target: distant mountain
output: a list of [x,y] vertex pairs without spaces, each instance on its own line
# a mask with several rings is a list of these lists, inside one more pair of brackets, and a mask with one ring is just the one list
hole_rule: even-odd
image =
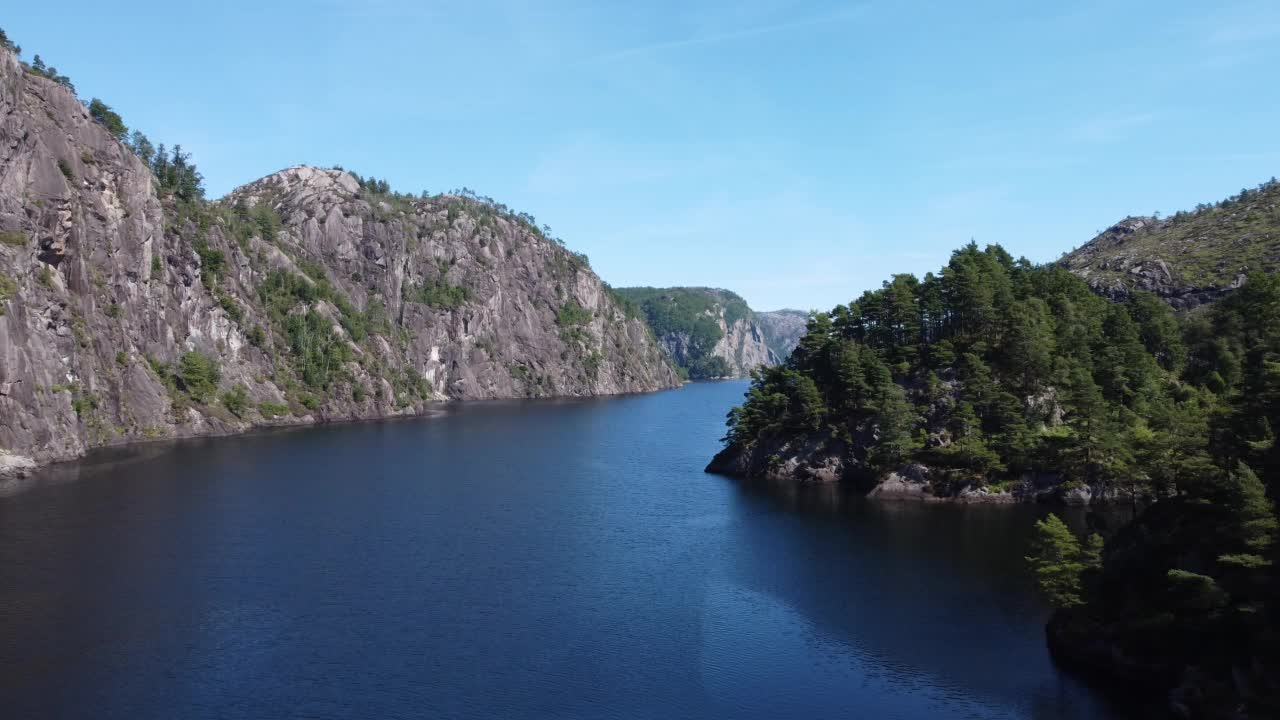
[[805,333],[809,316],[809,312],[793,309],[783,309],[775,311],[755,312],[756,318],[764,332],[766,341],[771,349],[781,358],[789,356]]
[[690,378],[745,377],[757,366],[777,364],[782,356],[771,347],[764,324],[740,296],[727,290],[701,287],[677,287],[669,288],[634,287],[617,289],[613,292],[645,318],[659,342],[667,351],[671,358]]
[[1246,189],[1231,198],[1168,217],[1138,216],[1125,218],[1058,262],[1084,280],[1097,292],[1113,299],[1122,299],[1136,289],[1152,292],[1179,309],[1189,309],[1214,300],[1243,284],[1247,272],[1256,271],[1274,272],[1280,265],[1280,184],[1274,178],[1253,189]]

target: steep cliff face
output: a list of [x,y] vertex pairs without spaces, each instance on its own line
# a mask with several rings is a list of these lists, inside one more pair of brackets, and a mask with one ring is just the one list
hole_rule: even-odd
[[780,360],[766,342],[762,326],[752,317],[738,318],[731,325],[722,314],[718,319],[721,325],[723,336],[712,349],[712,356],[722,358],[729,364],[730,374],[734,377],[745,377],[756,367],[776,364]]
[[774,311],[756,312],[755,317],[763,332],[767,344],[781,360],[787,358],[798,344],[806,329],[809,313],[804,311],[788,309]]
[[1258,271],[1273,272],[1280,266],[1280,185],[1273,180],[1220,202],[1166,217],[1130,217],[1118,222],[1078,249],[1064,256],[1059,263],[1084,279],[1097,292],[1113,300],[1122,300],[1136,289],[1154,293],[1179,309],[1190,309],[1215,300],[1242,285],[1248,272]]
[[245,186],[216,204],[162,197],[149,168],[94,120],[69,90],[24,70],[12,53],[0,51],[0,447],[5,466],[72,458],[95,446],[152,438],[236,432],[258,424],[301,423],[419,413],[440,400],[636,392],[676,386],[679,377],[640,319],[628,318],[584,261],[511,212],[471,197],[440,196],[423,199],[368,191],[345,171],[294,167]]
[[636,287],[616,289],[618,295],[634,305],[637,313],[643,315],[655,335],[674,362],[692,378],[745,377],[756,367],[779,363],[779,356],[768,344],[763,327],[744,300],[733,292],[710,288],[664,288]]

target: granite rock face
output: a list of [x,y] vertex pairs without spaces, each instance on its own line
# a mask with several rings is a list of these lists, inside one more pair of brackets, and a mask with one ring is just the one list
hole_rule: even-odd
[[[93,447],[156,438],[239,432],[252,426],[416,414],[447,400],[643,392],[678,386],[677,374],[640,319],[628,318],[584,260],[558,244],[521,216],[474,196],[411,197],[368,192],[347,172],[295,166],[240,188],[218,202],[186,204],[160,194],[149,168],[97,123],[68,89],[25,71],[13,54],[0,50],[0,440],[0,450],[39,462],[73,458]],[[194,398],[182,381],[182,358],[194,351],[214,361],[218,389]],[[294,295],[271,294],[286,278]]]
[[806,332],[809,313],[802,310],[784,309],[773,311],[756,311],[755,317],[762,330],[767,343],[779,358],[784,359],[790,355]]
[[722,316],[721,320],[724,335],[712,351],[715,356],[724,358],[731,368],[734,376],[741,377],[748,376],[753,368],[777,364],[780,360],[765,341],[764,334],[760,324],[752,318],[737,319],[733,324],[725,324]]
[[727,290],[701,287],[679,287],[663,288],[638,287],[617,289],[617,293],[635,306],[639,314],[646,318],[655,336],[676,365],[684,369],[691,378],[747,377],[757,367],[778,364],[782,360],[769,344],[763,325],[741,297]]

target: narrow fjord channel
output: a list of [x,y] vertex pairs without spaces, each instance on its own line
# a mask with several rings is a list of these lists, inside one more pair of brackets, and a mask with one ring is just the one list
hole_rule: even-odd
[[0,498],[0,698],[10,718],[517,718],[1117,718],[1121,715],[1049,661],[1041,628],[1047,615],[1022,567],[1026,536],[1041,509],[874,504],[831,487],[768,489],[702,473],[746,384],[729,381],[616,399],[466,405],[422,420],[349,425],[134,448],[45,471],[30,487]]

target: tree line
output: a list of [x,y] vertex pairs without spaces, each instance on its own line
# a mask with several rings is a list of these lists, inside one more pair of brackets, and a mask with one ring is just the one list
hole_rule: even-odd
[[1280,613],[1273,499],[1280,488],[1280,277],[1260,273],[1219,303],[1181,317],[1151,294],[1137,293],[1123,304],[1094,295],[1082,280],[1061,268],[1015,260],[998,245],[980,249],[972,243],[954,252],[945,268],[925,276],[898,275],[852,302],[812,316],[805,336],[785,365],[757,370],[744,402],[729,413],[727,441],[747,448],[780,446],[785,439],[823,439],[850,447],[869,475],[878,475],[914,461],[929,465],[938,493],[963,485],[1002,487],[1030,473],[1059,473],[1065,482],[1120,494],[1144,509],[1133,523],[1108,538],[1079,538],[1054,516],[1041,522],[1028,558],[1045,594],[1067,617],[1116,642],[1125,652],[1168,667],[1203,666],[1223,698],[1237,698],[1229,678],[1280,667]]

